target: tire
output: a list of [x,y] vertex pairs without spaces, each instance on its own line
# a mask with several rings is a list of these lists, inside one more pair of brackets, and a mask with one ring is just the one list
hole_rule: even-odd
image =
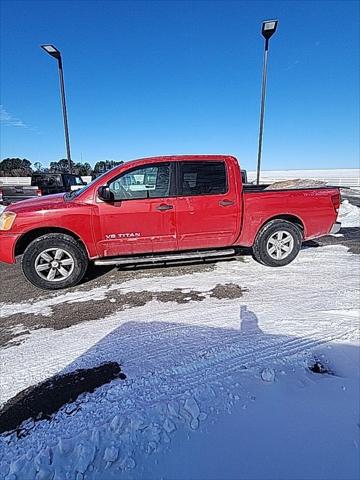
[[269,222],[262,227],[258,233],[253,246],[253,255],[257,261],[267,266],[276,267],[284,266],[292,262],[296,257],[300,251],[303,237],[300,228],[296,225],[288,221],[279,219],[276,219]]
[[25,250],[22,259],[21,264],[23,272],[27,280],[34,285],[39,288],[47,290],[56,290],[71,287],[79,283],[82,279],[88,267],[88,257],[84,247],[75,239],[69,235],[57,233],[51,233],[42,236],[31,242]]

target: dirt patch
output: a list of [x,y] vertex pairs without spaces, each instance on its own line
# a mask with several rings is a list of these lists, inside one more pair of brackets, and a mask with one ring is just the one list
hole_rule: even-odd
[[[114,267],[105,267],[90,265],[82,283],[67,290],[68,292],[82,290],[87,291],[92,288],[105,285],[110,285],[115,282],[117,283],[137,279],[167,276],[174,277],[197,272],[208,272],[215,269],[217,263],[215,259],[204,262],[200,260],[184,263],[153,265],[124,266],[120,268]],[[53,293],[46,294],[46,292],[35,287],[27,282],[21,270],[21,259],[17,257],[17,263],[12,265],[4,264],[0,264],[0,277],[2,280],[2,287],[0,291],[0,303],[22,302],[26,302],[40,297],[45,298]],[[233,261],[232,257],[221,261]]]
[[311,372],[318,374],[328,374],[332,375],[333,374],[329,368],[324,363],[319,360],[315,360],[314,363],[313,363],[308,367]]
[[155,294],[154,299],[155,299],[161,302],[169,302],[174,301],[178,303],[188,303],[192,301],[202,301],[207,298],[210,297],[221,299],[231,299],[238,298],[242,296],[244,292],[249,291],[245,288],[242,288],[235,284],[228,283],[223,285],[217,284],[214,288],[209,291],[203,292],[192,290],[185,292],[181,289],[175,289],[169,292],[162,292],[158,294]]
[[156,300],[163,303],[173,302],[184,304],[194,301],[200,302],[209,297],[220,299],[231,299],[240,298],[247,289],[231,283],[219,284],[209,291],[186,290],[179,288],[167,291],[153,292],[148,291],[121,293],[121,289],[109,292],[104,300],[92,301],[81,303],[64,303],[52,307],[53,313],[50,317],[22,313],[3,318],[0,330],[0,347],[8,348],[20,344],[32,330],[43,328],[51,328],[55,330],[60,330],[84,322],[96,320],[127,309],[144,306],[152,300]]
[[243,288],[238,285],[230,283],[228,283],[223,285],[219,284],[218,284],[211,290],[210,297],[214,297],[218,299],[233,299],[240,298],[243,294],[243,293],[248,291],[248,289],[247,288]]
[[36,421],[47,420],[62,407],[69,404],[66,413],[71,415],[80,409],[80,406],[74,403],[79,396],[83,393],[90,393],[99,387],[116,379],[125,379],[126,375],[122,373],[119,364],[115,362],[109,362],[90,369],[80,369],[70,373],[52,377],[37,385],[27,388],[8,401],[0,411],[0,433],[11,432],[16,431],[18,437],[24,436],[29,433]]

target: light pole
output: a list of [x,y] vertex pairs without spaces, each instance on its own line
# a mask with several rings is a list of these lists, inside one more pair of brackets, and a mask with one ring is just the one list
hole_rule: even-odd
[[260,117],[259,138],[258,147],[257,170],[257,176],[256,183],[259,184],[260,178],[260,171],[262,150],[263,132],[265,105],[267,74],[268,53],[269,45],[269,41],[270,37],[274,34],[277,28],[278,20],[268,20],[263,22],[262,27],[262,35],[265,37],[264,54],[263,75],[262,80],[261,106]]
[[61,53],[57,48],[52,45],[41,45],[41,49],[42,48],[51,56],[57,59],[58,63],[58,67],[60,84],[60,89],[62,105],[63,117],[65,138],[67,157],[69,168],[69,173],[72,173],[72,165],[70,149],[69,133],[68,128],[67,112],[65,94],[64,81],[62,64]]

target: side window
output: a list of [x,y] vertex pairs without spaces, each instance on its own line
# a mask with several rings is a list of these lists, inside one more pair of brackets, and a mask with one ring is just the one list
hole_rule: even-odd
[[170,189],[170,163],[163,163],[156,165],[152,165],[145,167],[141,167],[130,171],[117,178],[109,184],[110,191],[114,194],[115,200],[139,199],[168,197]]
[[180,165],[180,195],[185,196],[221,194],[226,193],[227,189],[226,170],[224,162],[209,162],[182,162]]
[[78,185],[82,185],[84,184],[80,176],[68,175],[64,175],[64,181],[67,187],[72,186]]

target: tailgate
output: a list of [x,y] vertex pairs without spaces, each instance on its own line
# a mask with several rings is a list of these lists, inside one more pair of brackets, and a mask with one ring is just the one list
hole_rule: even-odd
[[12,203],[32,198],[39,196],[41,196],[41,191],[36,186],[24,185],[26,186],[16,185],[14,186],[0,186],[0,198],[2,197],[3,203]]

